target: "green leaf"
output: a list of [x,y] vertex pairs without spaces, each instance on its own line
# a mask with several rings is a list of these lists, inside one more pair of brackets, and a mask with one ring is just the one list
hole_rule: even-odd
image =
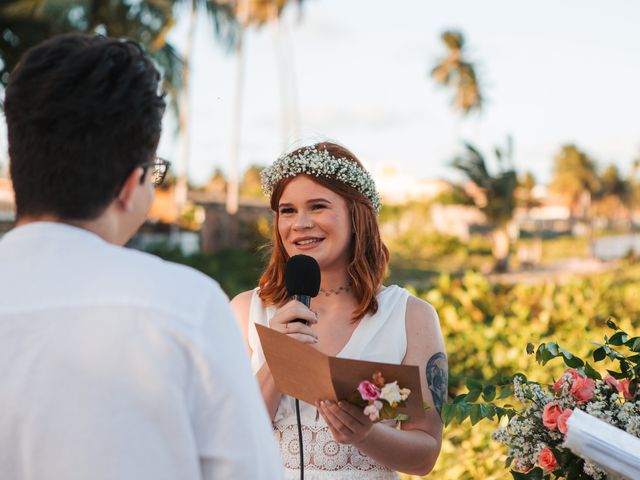
[[553,342],[549,342],[546,347],[546,350],[550,352],[554,357],[559,355],[559,347],[557,343]]
[[480,411],[482,418],[488,419],[492,420],[495,415],[495,406],[491,405],[480,404]]
[[581,367],[585,364],[581,359],[575,356],[570,352],[562,348],[560,350],[564,360],[564,362],[567,366],[571,368],[576,368]]
[[461,404],[459,404],[456,409],[455,416],[458,423],[462,424],[462,423],[468,416],[470,405],[465,403]]
[[598,347],[593,353],[593,358],[595,362],[603,361],[606,357],[606,353],[604,347]]
[[537,467],[525,473],[518,472],[511,470],[512,477],[516,480],[543,480],[544,476],[544,471],[539,467]]
[[486,402],[490,402],[494,400],[496,395],[496,387],[492,385],[488,385],[484,387],[483,392],[483,398]]
[[368,401],[362,399],[362,397],[358,391],[354,391],[348,396],[347,401],[350,403],[356,406],[363,408],[368,405]]
[[535,349],[533,343],[528,343],[526,347],[526,353],[530,355],[534,353]]
[[500,392],[498,396],[498,399],[504,399],[509,397],[513,394],[512,387],[510,386],[505,386],[500,389]]
[[545,345],[543,342],[542,345],[541,343],[536,351],[536,362],[540,364],[542,364],[543,360],[543,355],[546,350],[545,349]]
[[573,357],[567,358],[565,355],[564,360],[565,365],[571,368],[578,368],[583,366],[584,362],[580,359],[577,357]]
[[478,423],[482,418],[481,412],[479,404],[475,404],[471,406],[470,411],[470,417],[472,426]]
[[397,414],[395,418],[393,420],[400,422],[408,421],[410,417],[406,414]]
[[620,372],[615,371],[611,370],[607,370],[608,373],[616,379],[619,380],[627,378],[626,375]]
[[425,409],[426,410],[431,408],[431,406],[429,402],[425,401],[423,401],[423,409]]
[[626,332],[619,331],[612,335],[608,343],[611,345],[618,346],[622,345],[628,340],[628,336]]
[[467,378],[466,381],[466,385],[469,390],[469,391],[478,390],[482,391],[482,383],[479,381],[472,378]]
[[445,426],[449,425],[453,419],[455,415],[457,406],[453,404],[449,403],[448,403],[443,406],[441,413],[442,420]]
[[614,321],[610,318],[606,321],[606,325],[610,328],[614,330],[618,330],[618,327]]
[[462,403],[466,401],[467,394],[460,394],[454,398],[453,403],[456,404]]
[[630,346],[631,350],[635,352],[640,352],[640,337],[635,337],[632,346]]
[[630,375],[629,371],[631,367],[629,363],[625,361],[621,360],[620,363],[620,367],[622,375],[623,374],[627,377],[631,376]]
[[468,403],[472,403],[478,400],[479,397],[482,392],[481,390],[472,390],[467,394],[466,401]]
[[584,367],[584,372],[586,376],[595,380],[601,380],[602,378],[600,374],[587,362]]

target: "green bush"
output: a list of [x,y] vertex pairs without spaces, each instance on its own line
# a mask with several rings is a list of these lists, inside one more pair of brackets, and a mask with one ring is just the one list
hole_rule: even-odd
[[[563,285],[550,284],[532,285],[491,285],[482,274],[470,272],[457,279],[442,275],[432,289],[421,294],[422,298],[432,303],[439,313],[447,348],[450,372],[450,398],[467,391],[465,384],[471,379],[482,381],[496,376],[522,372],[530,379],[542,382],[558,377],[566,367],[560,362],[541,367],[526,352],[526,344],[553,341],[582,357],[586,357],[592,348],[590,341],[601,339],[608,332],[605,322],[609,316],[615,317],[621,329],[632,331],[638,328],[640,317],[640,265],[624,264],[619,270],[573,281]],[[434,471],[429,477],[435,479],[486,479],[509,478],[508,470],[503,466],[507,455],[488,435],[498,426],[485,421],[472,428],[467,421],[462,424],[454,423],[445,430],[442,453]]]

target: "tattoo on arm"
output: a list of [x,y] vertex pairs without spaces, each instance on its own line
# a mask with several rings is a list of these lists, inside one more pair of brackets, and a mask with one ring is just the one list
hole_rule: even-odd
[[426,367],[426,375],[427,385],[432,395],[434,405],[440,415],[443,407],[447,400],[448,390],[448,371],[447,358],[443,352],[436,352],[429,360]]

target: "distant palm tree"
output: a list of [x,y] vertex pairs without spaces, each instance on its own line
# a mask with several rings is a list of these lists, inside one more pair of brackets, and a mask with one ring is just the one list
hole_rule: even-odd
[[623,179],[616,165],[610,163],[602,172],[599,177],[600,187],[596,194],[595,211],[606,219],[608,225],[612,225],[612,221],[625,219],[630,226],[631,222],[631,212],[633,201],[633,189],[631,179]]
[[177,179],[175,191],[175,202],[177,211],[181,212],[186,208],[188,201],[188,177],[190,154],[190,92],[191,62],[194,55],[196,29],[198,11],[205,11],[214,26],[214,30],[220,40],[229,47],[236,41],[237,24],[232,7],[222,1],[196,0],[172,0],[174,9],[185,5],[189,6],[189,19],[185,49],[182,53],[182,67],[179,72],[179,78],[174,78],[175,89],[171,98],[175,99],[178,118],[179,152],[179,158],[176,166],[177,174]]
[[446,31],[442,33],[441,38],[447,49],[447,54],[439,60],[435,67],[431,71],[431,77],[438,83],[455,89],[453,101],[454,107],[466,115],[475,110],[480,111],[483,105],[483,101],[474,64],[466,60],[464,56],[465,39],[462,33],[457,31]]
[[469,143],[465,143],[465,153],[453,159],[452,165],[465,174],[470,181],[479,189],[479,195],[475,195],[474,200],[477,206],[485,215],[492,228],[492,253],[496,261],[495,271],[507,271],[510,249],[510,241],[506,226],[511,221],[516,204],[515,192],[518,181],[512,158],[512,143],[509,139],[506,153],[496,147],[495,152],[499,167],[499,172],[493,176],[488,169],[483,155]]
[[588,216],[591,200],[600,188],[600,181],[597,173],[596,162],[576,146],[571,145],[564,145],[554,159],[553,174],[551,189],[565,198],[572,213],[581,216]]

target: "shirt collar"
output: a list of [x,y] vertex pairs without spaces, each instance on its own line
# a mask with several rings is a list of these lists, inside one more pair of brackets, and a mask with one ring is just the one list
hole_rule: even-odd
[[96,234],[83,228],[60,222],[36,221],[20,226],[14,228],[5,234],[0,241],[2,243],[6,242],[10,243],[15,242],[20,242],[30,238],[45,237],[61,238],[70,240],[93,241],[99,243],[106,243],[106,241]]

